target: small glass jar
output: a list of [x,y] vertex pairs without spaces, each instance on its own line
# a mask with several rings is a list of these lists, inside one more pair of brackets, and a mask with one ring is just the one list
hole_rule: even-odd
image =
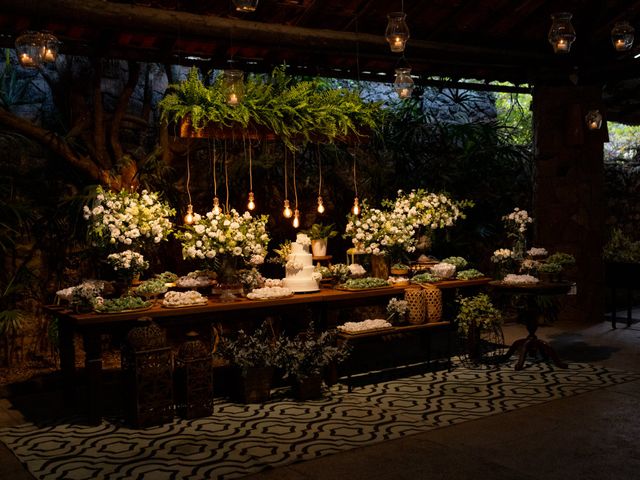
[[559,12],[551,15],[552,23],[548,36],[548,41],[552,46],[555,53],[569,53],[572,45],[576,38],[575,31],[571,23],[572,14],[567,12]]
[[244,95],[244,87],[243,74],[242,70],[233,69],[229,70],[223,70],[222,89],[226,99],[227,104],[231,106],[236,106],[241,103]]
[[403,52],[410,35],[408,26],[406,22],[406,14],[403,12],[393,12],[387,15],[388,21],[385,33],[385,37],[389,45],[392,52]]
[[28,31],[17,37],[15,44],[17,55],[21,66],[34,69],[39,67],[42,61],[42,57],[43,47],[40,34],[32,31]]
[[611,32],[611,40],[614,47],[616,51],[626,51],[632,48],[634,40],[634,36],[635,30],[628,22],[624,21],[622,22],[617,22],[614,26]]
[[411,68],[397,68],[395,71],[396,77],[394,81],[394,89],[398,95],[401,99],[405,99],[410,97],[414,87],[414,82],[411,76]]

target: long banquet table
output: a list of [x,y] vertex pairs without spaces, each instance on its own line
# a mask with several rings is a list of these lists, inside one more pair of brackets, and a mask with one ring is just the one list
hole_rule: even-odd
[[[166,328],[185,332],[194,329],[200,332],[206,342],[211,342],[206,333],[211,331],[211,326],[223,321],[230,323],[238,321],[243,313],[261,316],[277,315],[295,307],[306,306],[312,308],[319,316],[324,327],[329,326],[326,321],[341,309],[373,304],[404,293],[407,286],[391,286],[386,288],[352,291],[323,288],[316,293],[299,294],[286,298],[270,300],[251,300],[243,298],[230,302],[221,302],[211,297],[206,304],[181,308],[165,308],[158,305],[144,311],[117,313],[75,313],[64,306],[54,305],[45,306],[45,311],[59,320],[60,362],[68,401],[74,401],[76,381],[75,334],[82,335],[85,354],[85,367],[88,377],[88,398],[89,418],[92,423],[99,422],[103,411],[103,385],[102,370],[103,364],[102,335],[118,333],[124,336],[129,329],[133,328],[140,317],[150,317],[160,325]],[[444,281],[433,284],[444,290],[487,285],[489,278],[462,281],[456,280]]]

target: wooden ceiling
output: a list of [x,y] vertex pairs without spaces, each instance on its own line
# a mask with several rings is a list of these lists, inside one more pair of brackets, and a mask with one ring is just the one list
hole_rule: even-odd
[[[198,63],[217,68],[226,66],[231,58],[244,70],[269,71],[276,65],[287,63],[293,72],[392,81],[394,68],[400,63],[400,55],[391,53],[383,37],[388,12],[401,10],[401,0],[260,0],[254,13],[236,13],[231,0],[0,0],[0,44],[12,46],[17,35],[28,29],[51,31],[63,41],[62,53],[167,63]],[[406,60],[421,80],[429,77],[462,78],[509,81],[519,85],[541,82],[606,83],[640,76],[640,59],[634,59],[640,48],[624,53],[615,52],[610,41],[610,31],[615,21],[626,20],[640,29],[640,1],[562,0],[405,0],[404,6],[411,35],[405,54]],[[570,55],[555,55],[547,41],[551,12],[571,11],[577,38]]]

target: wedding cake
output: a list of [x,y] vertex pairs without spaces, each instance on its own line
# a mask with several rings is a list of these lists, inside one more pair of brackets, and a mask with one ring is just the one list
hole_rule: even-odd
[[288,258],[286,266],[286,276],[283,286],[297,293],[319,291],[319,274],[315,273],[311,253],[309,252],[310,240],[308,236],[304,234],[298,234],[295,242],[291,244],[291,252]]

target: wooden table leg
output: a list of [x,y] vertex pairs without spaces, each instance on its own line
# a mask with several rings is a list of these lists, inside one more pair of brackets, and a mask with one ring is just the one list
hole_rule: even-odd
[[542,352],[552,360],[554,364],[560,368],[566,369],[568,366],[566,363],[562,362],[557,354],[553,348],[545,341],[536,338],[536,346],[541,349]]
[[76,401],[75,350],[74,335],[73,329],[68,320],[60,317],[58,326],[59,332],[59,343],[60,365],[63,382],[63,397],[66,405],[75,405]]
[[102,366],[102,354],[101,335],[97,332],[88,332],[84,334],[84,346],[86,355],[85,366],[88,377],[88,409],[89,423],[94,424],[98,424],[102,421],[103,407],[103,389]]

